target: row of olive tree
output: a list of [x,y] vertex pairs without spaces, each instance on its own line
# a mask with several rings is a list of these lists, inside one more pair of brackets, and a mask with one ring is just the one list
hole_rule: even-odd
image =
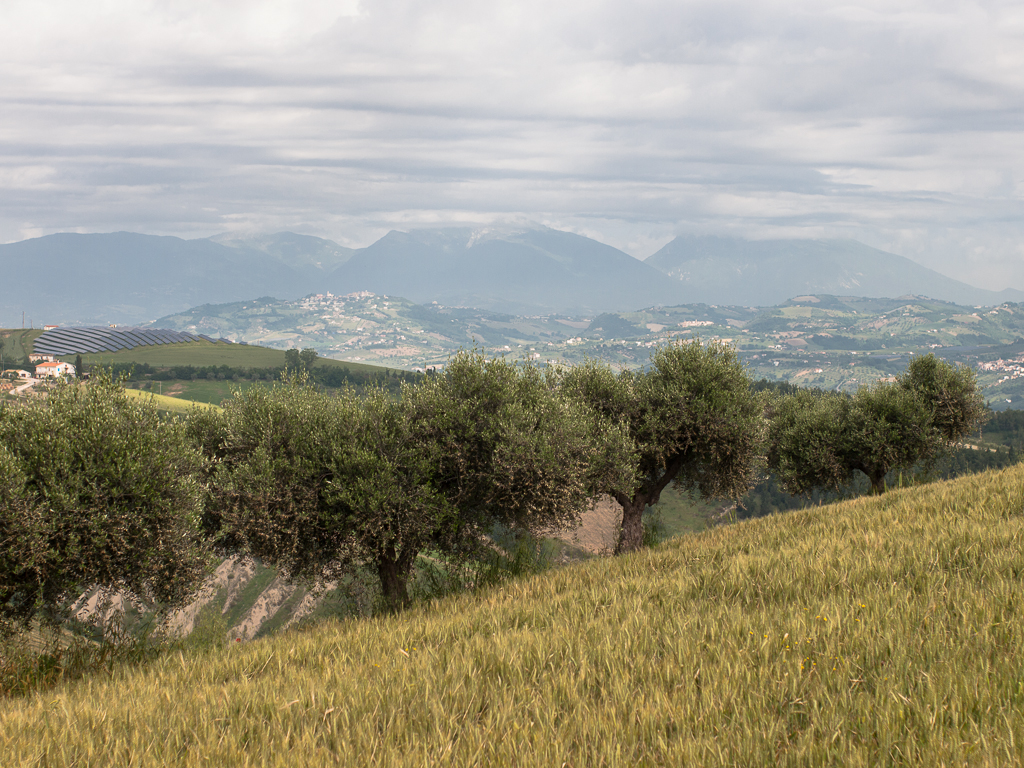
[[885,477],[892,471],[926,467],[977,430],[987,413],[973,370],[965,366],[954,366],[929,355],[916,357],[895,380],[860,388],[854,396],[807,390],[770,402],[766,463],[787,492],[798,495],[819,488],[837,490],[848,485],[858,470],[867,477],[875,494],[885,491]]
[[441,374],[405,384],[398,398],[383,390],[329,396],[299,378],[235,393],[222,412],[198,408],[183,422],[162,422],[151,405],[128,397],[110,376],[57,387],[44,404],[0,410],[0,622],[25,622],[95,585],[123,591],[169,606],[180,604],[196,586],[213,552],[256,556],[292,577],[329,578],[357,565],[374,569],[387,603],[397,609],[409,601],[409,581],[418,556],[457,560],[481,554],[495,528],[536,533],[573,525],[598,493],[613,496],[624,509],[617,553],[634,551],[642,542],[641,516],[670,483],[713,497],[740,497],[767,466],[792,493],[841,484],[859,469],[879,492],[887,471],[928,461],[973,430],[983,410],[972,371],[927,357],[917,358],[896,382],[865,388],[852,397],[801,392],[783,398],[755,392],[735,350],[721,343],[670,344],[654,351],[649,369],[618,372],[596,362],[552,370],[466,352],[455,356]]
[[976,430],[986,413],[973,369],[952,365],[929,355],[915,358],[896,380],[863,387],[854,395],[799,389],[789,394],[756,392],[734,349],[715,342],[665,345],[654,352],[647,370],[618,372],[594,361],[563,371],[560,382],[562,393],[627,431],[635,456],[633,487],[626,489],[604,488],[624,509],[617,554],[637,549],[642,543],[642,514],[670,483],[708,498],[740,498],[767,470],[789,494],[803,494],[815,490],[837,490],[848,485],[857,471],[867,476],[874,494],[884,491],[885,476],[892,471],[926,467]]
[[557,383],[551,372],[465,352],[456,356],[442,374],[405,385],[400,399],[379,388],[358,398],[352,390],[331,396],[298,378],[236,393],[223,410],[196,409],[183,421],[161,421],[152,403],[128,396],[118,381],[101,373],[88,382],[68,382],[55,388],[46,400],[0,408],[0,631],[40,618],[61,621],[76,596],[93,587],[127,593],[169,609],[184,603],[199,584],[216,554],[237,553],[258,557],[293,577],[325,578],[356,565],[376,570],[386,602],[395,608],[409,602],[408,581],[417,557],[425,552],[442,559],[470,558],[481,553],[494,526],[533,533],[572,524],[601,487],[626,488],[632,483],[632,446],[623,430],[557,394]]
[[600,488],[627,488],[632,481],[632,446],[623,430],[577,404],[557,396],[554,377],[534,367],[462,352],[438,375],[405,386],[399,399],[377,389],[358,397],[350,391],[332,397],[294,379],[269,388],[251,388],[229,400],[223,412],[194,411],[189,421],[190,433],[206,454],[211,498],[205,520],[206,531],[219,551],[250,553],[292,577],[326,578],[359,563],[376,570],[385,600],[394,608],[409,602],[408,581],[417,557],[428,551],[441,558],[471,557],[480,552],[494,526],[532,533],[573,523]]

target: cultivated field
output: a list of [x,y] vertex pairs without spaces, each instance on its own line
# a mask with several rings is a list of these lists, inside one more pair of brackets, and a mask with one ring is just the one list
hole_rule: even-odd
[[184,414],[197,405],[204,405],[220,410],[219,406],[196,401],[181,399],[176,397],[138,390],[132,389],[125,389],[126,393],[131,397],[138,398],[150,401],[159,410],[177,414]]
[[[251,345],[216,343],[200,341],[184,344],[171,344],[135,348],[114,353],[108,352],[82,355],[83,362],[88,366],[124,363],[147,363],[155,367],[183,365],[190,365],[198,367],[226,365],[235,368],[256,368],[279,367],[285,364],[284,351]],[[378,372],[385,369],[377,366],[319,358],[316,364],[330,366],[346,366],[352,371],[367,372]],[[75,356],[69,356],[66,360],[73,362]]]
[[1024,466],[713,529],[629,557],[596,559],[482,592],[434,602],[393,617],[325,623],[248,644],[169,654],[148,665],[0,704],[0,750],[9,765],[517,765],[556,766],[713,765],[1009,765],[1024,759],[1024,596]]

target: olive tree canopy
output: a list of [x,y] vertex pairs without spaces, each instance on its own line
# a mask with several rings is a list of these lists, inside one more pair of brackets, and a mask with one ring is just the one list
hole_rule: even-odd
[[635,550],[642,544],[642,514],[648,506],[656,504],[669,483],[700,492],[703,496],[740,498],[754,482],[762,431],[762,409],[759,398],[750,391],[751,382],[733,348],[718,342],[704,344],[698,340],[668,344],[653,351],[649,369],[616,373],[606,365],[593,361],[561,371],[561,390],[569,400],[586,405],[608,423],[616,425],[627,433],[634,453],[633,479],[629,487],[606,486],[601,490],[616,499],[624,511],[616,554]]
[[186,443],[180,424],[160,420],[152,403],[128,396],[118,382],[101,373],[88,382],[71,381],[57,385],[43,401],[0,408],[0,622],[6,630],[39,615],[57,621],[73,599],[93,586],[126,592],[164,609],[183,604],[200,585],[208,563],[198,529],[203,496],[199,481],[200,455]]
[[930,355],[915,358],[894,382],[882,382],[862,388],[852,396],[806,390],[776,401],[771,410],[767,463],[785,490],[796,495],[819,487],[837,490],[851,481],[856,470],[867,476],[874,494],[885,491],[885,477],[892,470],[908,470],[919,464],[928,464],[976,429],[985,413],[973,370],[963,366],[953,366]]
[[404,386],[399,400],[378,389],[359,398],[350,390],[330,397],[297,380],[268,389],[251,387],[227,402],[223,416],[196,413],[190,428],[217,466],[211,484],[215,501],[206,519],[222,550],[251,553],[293,576],[321,577],[360,562],[377,571],[386,603],[395,608],[408,602],[408,582],[417,557],[428,550],[443,558],[476,553],[495,524],[535,532],[575,522],[600,483],[629,471],[628,444],[619,430],[600,430],[589,412],[557,398],[547,377],[532,366],[487,359],[476,353],[460,353],[438,374]]

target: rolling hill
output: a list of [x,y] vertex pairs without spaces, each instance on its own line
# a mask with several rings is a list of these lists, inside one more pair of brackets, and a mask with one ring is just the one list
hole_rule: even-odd
[[1024,634],[1021,606],[1024,465],[1010,469],[716,528],[625,557],[597,559],[370,620],[325,621],[258,641],[171,652],[138,668],[117,668],[53,690],[0,702],[0,751],[14,765],[330,765],[705,766],[768,765],[1014,765],[1024,760]]

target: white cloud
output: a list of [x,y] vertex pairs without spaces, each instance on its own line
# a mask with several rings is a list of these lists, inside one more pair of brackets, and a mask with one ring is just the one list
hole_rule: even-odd
[[362,245],[393,226],[523,217],[597,236],[643,257],[675,231],[731,232],[760,236],[851,236],[891,249],[982,287],[1024,286],[1021,123],[1024,116],[1024,8],[1015,2],[677,2],[374,2],[8,2],[0,10],[0,241],[53,231],[128,229],[195,236],[235,227],[291,228]]

